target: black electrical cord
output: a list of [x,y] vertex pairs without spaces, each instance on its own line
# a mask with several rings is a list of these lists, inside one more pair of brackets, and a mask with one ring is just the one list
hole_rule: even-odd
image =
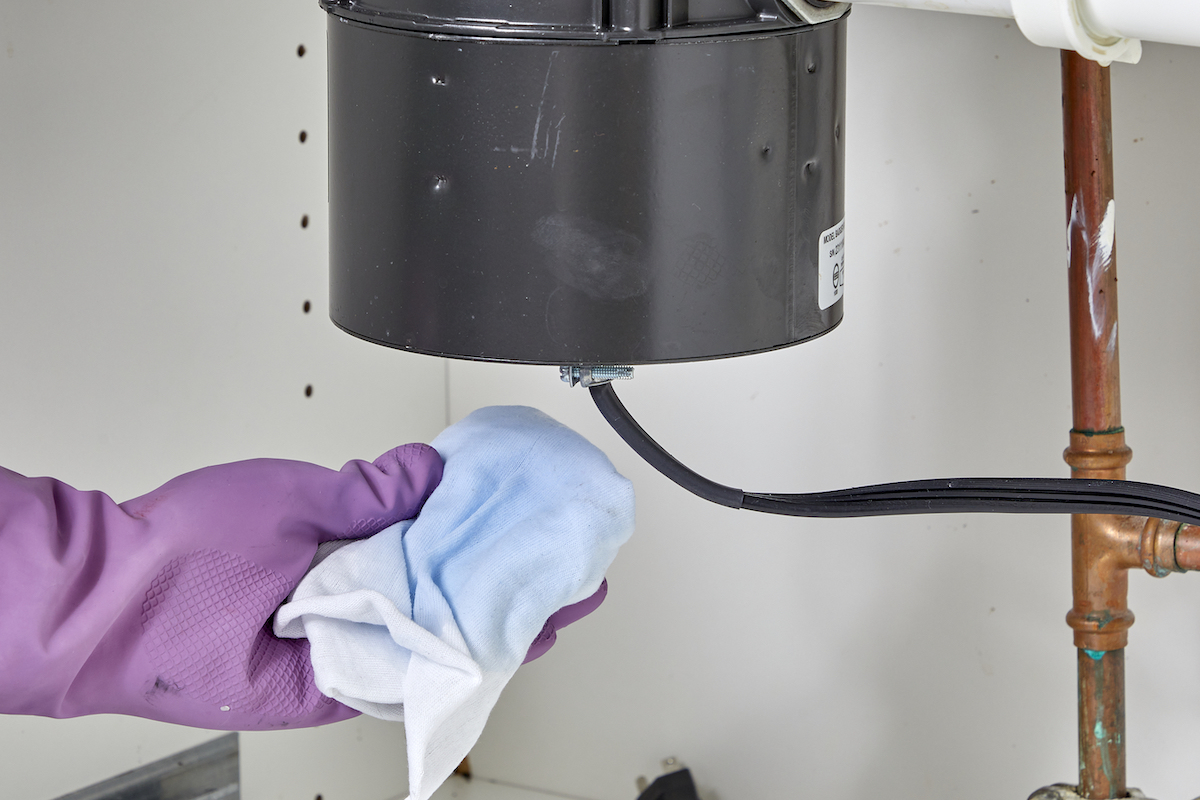
[[1139,482],[1090,479],[1020,478],[961,478],[912,481],[806,494],[769,494],[749,493],[711,481],[680,463],[646,433],[624,407],[610,383],[588,387],[598,409],[621,438],[650,465],[682,487],[706,500],[729,507],[783,515],[810,517],[848,517],[940,513],[1051,513],[1126,514],[1200,525],[1200,495],[1173,488]]

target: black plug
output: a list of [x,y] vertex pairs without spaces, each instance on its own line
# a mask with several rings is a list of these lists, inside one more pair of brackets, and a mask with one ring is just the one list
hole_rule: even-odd
[[637,800],[700,800],[689,769],[685,768],[659,777],[638,796]]

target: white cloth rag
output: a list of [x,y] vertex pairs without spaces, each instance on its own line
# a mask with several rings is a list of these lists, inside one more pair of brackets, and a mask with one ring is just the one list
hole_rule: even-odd
[[479,410],[444,431],[431,443],[445,461],[443,478],[417,517],[335,550],[309,572],[275,616],[276,636],[310,639],[316,685],[324,694],[367,714],[405,723],[411,800],[427,800],[476,742],[496,701],[550,615],[595,593],[618,549],[631,535],[634,523],[634,491],[601,451],[575,432],[530,407],[492,407]]

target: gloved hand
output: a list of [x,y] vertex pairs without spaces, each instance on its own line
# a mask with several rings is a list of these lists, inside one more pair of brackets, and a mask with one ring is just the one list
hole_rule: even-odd
[[530,647],[523,662],[528,663],[542,656],[553,646],[557,639],[557,631],[581,619],[596,610],[603,602],[607,595],[608,588],[607,581],[603,580],[599,588],[592,595],[578,602],[564,607],[550,616]]
[[68,717],[99,713],[120,713],[206,728],[247,730],[320,725],[354,716],[358,713],[321,695],[314,686],[307,640],[279,640],[270,633],[270,617],[304,574],[321,542],[369,535],[415,515],[441,478],[442,461],[432,447],[416,444],[396,448],[373,462],[352,461],[338,471],[296,461],[257,460],[212,467],[178,477],[152,493],[119,505],[102,493],[79,491],[49,478],[28,478],[0,468],[0,713]]

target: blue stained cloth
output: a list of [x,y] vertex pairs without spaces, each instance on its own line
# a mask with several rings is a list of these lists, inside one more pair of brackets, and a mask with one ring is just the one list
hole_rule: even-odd
[[426,799],[474,745],[496,700],[551,614],[596,593],[618,549],[633,532],[634,501],[631,483],[617,473],[605,455],[581,436],[538,411],[520,406],[482,408],[443,432],[432,444],[445,461],[443,477],[415,519],[399,523],[371,538],[344,545],[315,566],[275,617],[277,635],[310,638],[316,684],[323,693],[373,716],[406,721],[411,800]]
[[619,547],[632,534],[634,507],[632,485],[616,472],[605,455],[578,434],[535,409],[522,407],[484,407],[442,433],[432,444],[445,460],[444,478],[416,519],[402,524],[411,527],[403,539],[411,598],[417,620],[425,607],[448,603],[472,656],[486,671],[518,666],[550,614],[595,593]]

